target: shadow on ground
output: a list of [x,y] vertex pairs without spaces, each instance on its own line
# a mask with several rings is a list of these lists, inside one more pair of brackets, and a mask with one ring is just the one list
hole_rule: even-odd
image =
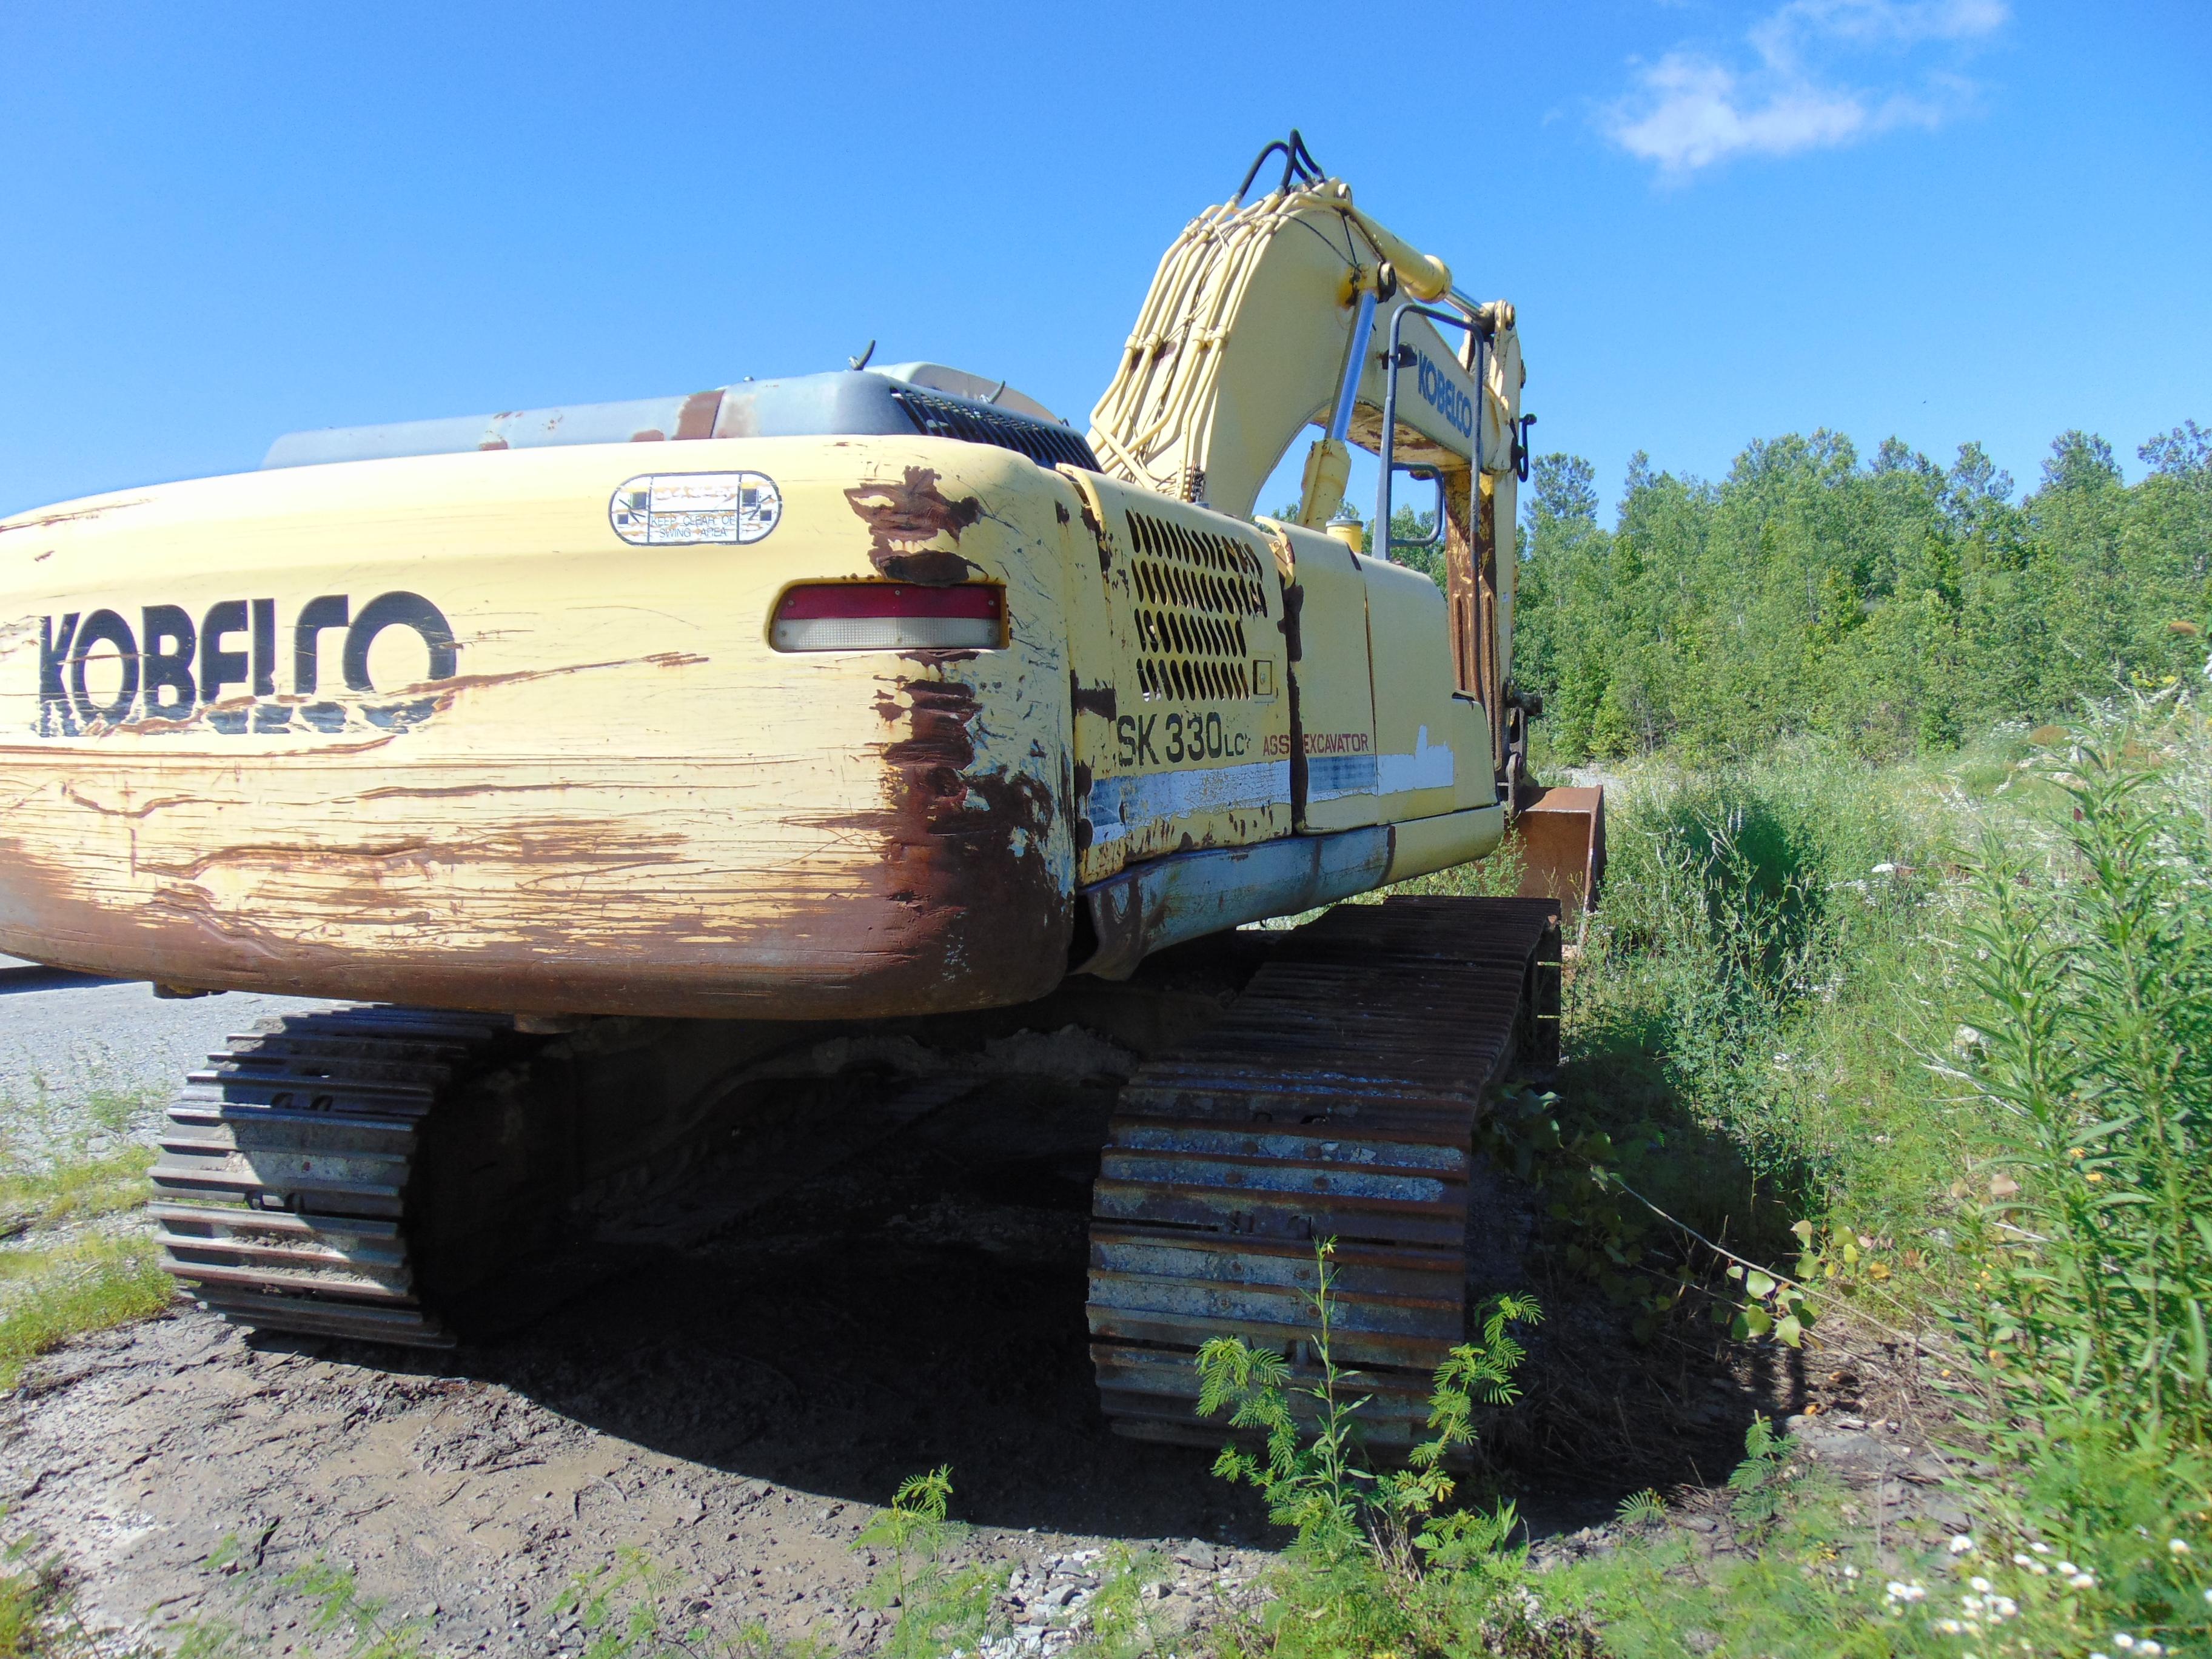
[[[514,1334],[464,1346],[445,1362],[459,1373],[509,1388],[579,1423],[695,1464],[851,1502],[882,1504],[906,1476],[942,1465],[953,1468],[962,1516],[988,1526],[1133,1538],[1194,1536],[1245,1545],[1279,1541],[1251,1494],[1211,1474],[1211,1452],[1128,1441],[1109,1432],[1096,1403],[1084,1315],[1089,1194],[1114,1091],[1015,1079],[988,1082],[783,1191],[700,1243],[600,1249],[565,1263],[551,1305]],[[1546,1278],[1553,1316],[1533,1345],[1527,1403],[1494,1431],[1487,1479],[1516,1497],[1537,1535],[1606,1518],[1626,1492],[1722,1480],[1738,1457],[1753,1413],[1788,1411],[1799,1378],[1733,1373],[1697,1334],[1630,1352],[1618,1313],[1570,1280]],[[1532,1201],[1501,1181],[1486,1211],[1498,1236],[1486,1255],[1500,1271],[1537,1272]],[[850,1079],[823,1086],[821,1121],[850,1121],[856,1091],[896,1090],[891,1082]],[[690,1201],[711,1194],[719,1176],[710,1168],[691,1177]],[[805,1137],[804,1109],[788,1133]]]

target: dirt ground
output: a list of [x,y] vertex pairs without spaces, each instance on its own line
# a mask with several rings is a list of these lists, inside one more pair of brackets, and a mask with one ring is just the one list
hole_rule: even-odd
[[[866,1650],[880,1624],[855,1598],[872,1565],[848,1545],[905,1476],[948,1464],[971,1556],[1019,1569],[1006,1613],[1037,1633],[1076,1613],[1109,1543],[1159,1550],[1167,1612],[1188,1618],[1251,1579],[1277,1541],[1249,1495],[1211,1476],[1210,1453],[1117,1439],[1096,1408],[1084,1321],[1086,1212],[1114,1083],[1026,1075],[841,1080],[781,1143],[755,1142],[742,1169],[709,1161],[633,1218],[517,1287],[511,1333],[439,1353],[248,1335],[195,1309],[75,1344],[41,1362],[0,1409],[0,1488],[10,1524],[58,1546],[75,1572],[87,1620],[159,1640],[192,1620],[239,1623],[258,1651],[306,1651],[308,1606],[270,1588],[281,1573],[320,1557],[356,1569],[364,1593],[434,1623],[434,1651],[541,1653],[581,1648],[584,1632],[555,1602],[571,1578],[635,1547],[678,1577],[687,1613],[726,1632],[751,1622]],[[1619,1497],[1649,1485],[1680,1492],[1725,1479],[1754,1410],[1784,1416],[1823,1397],[1802,1365],[1753,1366],[1686,1342],[1625,1365],[1614,1322],[1541,1278],[1530,1203],[1500,1181],[1489,1202],[1488,1272],[1532,1277],[1559,1298],[1532,1349],[1528,1401],[1494,1438],[1495,1468],[1552,1559],[1601,1547]],[[1856,1420],[1856,1438],[1885,1477],[1910,1461],[1912,1437]],[[1826,1396],[1856,1406],[1853,1376]]]

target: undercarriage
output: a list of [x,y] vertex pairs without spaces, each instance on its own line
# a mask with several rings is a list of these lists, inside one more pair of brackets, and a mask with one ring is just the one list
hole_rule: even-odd
[[1147,1439],[1196,1437],[1194,1352],[1209,1335],[1237,1334],[1308,1370],[1316,1241],[1334,1239],[1336,1359],[1360,1368],[1376,1438],[1406,1439],[1419,1427],[1433,1369],[1461,1340],[1485,1286],[1468,1283],[1474,1128],[1492,1091],[1516,1069],[1557,1060],[1559,943],[1558,904],[1526,898],[1399,898],[1340,906],[1300,927],[1237,931],[1159,954],[1124,984],[1076,977],[1042,1001],[987,1013],[848,1024],[604,1018],[550,1032],[503,1016],[367,1006],[265,1021],[191,1074],[173,1106],[154,1178],[166,1266],[214,1313],[258,1329],[422,1346],[449,1346],[558,1303],[557,1261],[565,1240],[639,1218],[678,1173],[706,1158],[742,1172],[748,1136],[769,1121],[802,1138],[815,1131],[791,1118],[797,1082],[872,1066],[923,1079],[1036,1063],[1028,1036],[1074,1032],[1090,1040],[1083,1064],[1124,1079],[1093,1188],[1088,1316],[1103,1410],[1117,1431]]

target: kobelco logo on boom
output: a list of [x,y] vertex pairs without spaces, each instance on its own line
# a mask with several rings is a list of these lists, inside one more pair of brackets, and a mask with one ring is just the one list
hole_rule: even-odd
[[[95,724],[113,727],[143,720],[150,730],[170,729],[204,716],[207,726],[221,733],[280,732],[294,729],[295,715],[309,729],[334,732],[345,727],[351,712],[374,726],[404,729],[426,718],[435,709],[434,697],[384,702],[311,701],[324,686],[323,635],[338,632],[337,665],[349,693],[374,695],[368,656],[378,635],[392,627],[411,629],[428,649],[426,681],[447,679],[456,672],[458,652],[452,627],[434,603],[411,592],[389,592],[354,610],[349,595],[319,595],[300,607],[290,629],[290,696],[279,696],[279,616],[274,599],[223,600],[208,606],[197,619],[179,605],[150,605],[140,609],[137,626],[113,608],[40,617],[39,733],[72,736]],[[88,676],[99,670],[96,689]]]
[[1448,423],[1464,436],[1473,437],[1474,412],[1473,398],[1424,352],[1419,355],[1418,374],[1419,394],[1444,416]]

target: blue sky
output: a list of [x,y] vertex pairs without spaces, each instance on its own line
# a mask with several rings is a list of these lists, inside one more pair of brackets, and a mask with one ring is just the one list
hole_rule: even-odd
[[1260,143],[1292,126],[1385,223],[1451,262],[1463,289],[1520,307],[1539,445],[1588,455],[1608,502],[1634,450],[1673,471],[1717,474],[1748,440],[1826,425],[1871,448],[1891,432],[1942,457],[1976,438],[2027,487],[2052,436],[2075,425],[2106,434],[2136,477],[2135,446],[2187,417],[2212,422],[2212,14],[2203,0],[1785,0],[1431,5],[1382,29],[1337,5],[501,6],[97,5],[15,0],[1,10],[0,512],[154,480],[249,468],[285,429],[658,394],[840,365],[874,337],[884,361],[927,356],[1006,378],[1080,423],[1109,376],[1159,252],[1192,213],[1229,193]]

